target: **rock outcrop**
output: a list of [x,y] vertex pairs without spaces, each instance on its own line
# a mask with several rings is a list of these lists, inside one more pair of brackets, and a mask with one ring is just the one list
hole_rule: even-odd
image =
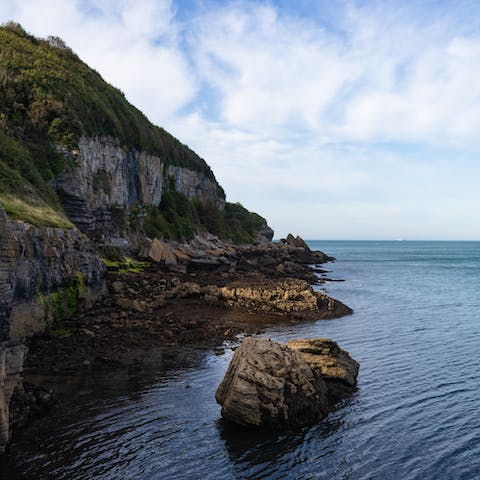
[[356,381],[359,369],[359,363],[352,359],[347,351],[343,350],[333,341],[329,339],[319,338],[303,339],[290,340],[287,345],[291,348],[299,351],[306,362],[314,370],[320,372],[327,385],[329,401],[334,403],[339,400],[352,391],[356,385]]
[[351,313],[351,309],[340,302],[328,296],[322,292],[316,292],[306,281],[293,279],[286,279],[282,281],[263,281],[246,286],[240,282],[228,284],[219,289],[218,296],[225,304],[231,307],[242,307],[249,311],[270,315],[276,315],[289,317],[293,319],[311,320],[333,318]]
[[12,257],[7,260],[12,273],[13,289],[12,306],[9,319],[6,323],[9,327],[8,339],[23,339],[45,328],[45,303],[51,293],[57,293],[77,282],[81,283],[82,295],[86,307],[103,294],[105,264],[92,249],[89,240],[77,229],[65,230],[53,228],[40,228],[21,222],[11,221],[11,230],[15,244]]
[[21,342],[25,338],[45,328],[47,317],[45,305],[50,295],[55,294],[80,279],[82,284],[82,298],[86,305],[102,294],[104,282],[104,264],[92,251],[88,240],[77,228],[68,231],[52,228],[38,228],[26,223],[9,220],[3,209],[0,207],[0,452],[8,439],[8,406],[12,392],[19,381],[26,349]]
[[159,205],[165,188],[169,183],[169,177],[173,179],[175,190],[184,194],[190,199],[206,204],[212,204],[221,209],[225,206],[225,194],[213,177],[202,172],[178,166],[166,165],[165,160],[149,153],[123,148],[117,140],[111,137],[93,138],[81,137],[78,150],[72,151],[62,149],[63,155],[72,157],[73,167],[57,177],[54,187],[70,219],[80,230],[99,243],[124,248],[140,248],[143,243],[143,236],[139,235],[138,227],[142,217],[142,212],[137,210],[140,205]]
[[271,340],[247,338],[236,351],[223,380],[216,393],[216,401],[222,405],[222,416],[235,423],[264,430],[291,428],[311,424],[321,419],[327,414],[326,385],[320,377],[316,376],[298,352]]
[[288,346],[267,339],[247,338],[235,352],[224,378],[218,388],[215,397],[217,401],[222,406],[221,415],[228,420],[241,425],[266,430],[272,430],[299,427],[317,422],[326,416],[330,407],[354,390],[359,364],[329,339],[306,339],[289,342]]
[[11,341],[0,342],[0,454],[4,452],[6,446],[9,440],[10,434],[9,409],[10,400],[16,386],[21,380],[21,374],[26,353],[26,348],[22,343]]

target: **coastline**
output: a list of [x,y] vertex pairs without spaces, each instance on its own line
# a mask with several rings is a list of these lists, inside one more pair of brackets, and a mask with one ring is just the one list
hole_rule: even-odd
[[326,272],[319,266],[334,259],[321,252],[313,252],[305,245],[300,247],[286,243],[270,243],[262,245],[237,247],[216,245],[215,254],[203,255],[202,263],[195,258],[184,257],[183,262],[170,266],[164,262],[145,262],[143,271],[109,272],[106,276],[108,294],[85,312],[76,315],[51,329],[33,336],[28,342],[29,351],[24,366],[24,375],[69,375],[97,368],[114,368],[123,364],[132,349],[182,345],[219,349],[224,341],[234,341],[238,336],[260,333],[266,325],[335,318],[350,314],[352,310],[341,302],[314,290],[313,286],[325,283],[329,279],[315,274]]

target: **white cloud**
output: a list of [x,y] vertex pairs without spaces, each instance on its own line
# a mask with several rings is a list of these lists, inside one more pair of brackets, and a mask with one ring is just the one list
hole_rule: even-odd
[[130,101],[152,118],[161,123],[169,121],[195,95],[196,89],[195,79],[178,44],[178,30],[174,20],[174,7],[169,0],[145,0],[138,2],[131,0],[104,0],[92,2],[81,2],[73,0],[3,0],[4,11],[0,11],[2,20],[12,19],[20,23],[33,34],[44,37],[51,35],[60,36],[86,62],[101,73],[106,80],[122,90]]
[[474,179],[479,170],[474,159],[479,150],[478,113],[480,106],[480,37],[476,33],[475,16],[460,3],[455,9],[439,8],[434,11],[412,3],[336,2],[333,29],[319,8],[306,17],[276,6],[274,2],[209,2],[207,10],[167,0],[1,0],[0,20],[15,19],[37,36],[58,35],[110,82],[124,91],[128,99],[147,114],[151,120],[167,128],[206,159],[225,188],[230,201],[238,201],[266,216],[282,236],[292,229],[311,237],[441,237],[447,226],[460,238],[480,237],[480,226],[473,225],[465,212],[478,205]]

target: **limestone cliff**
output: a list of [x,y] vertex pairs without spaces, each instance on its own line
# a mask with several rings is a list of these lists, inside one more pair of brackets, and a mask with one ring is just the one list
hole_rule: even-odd
[[102,244],[127,247],[132,246],[138,247],[142,240],[139,236],[139,224],[135,222],[141,212],[141,206],[146,205],[159,206],[165,186],[172,180],[176,192],[184,194],[189,200],[196,200],[205,205],[212,205],[221,210],[225,205],[225,196],[215,179],[201,171],[196,171],[181,166],[169,165],[158,156],[146,152],[123,148],[117,139],[110,137],[93,138],[81,137],[77,150],[60,149],[63,155],[71,158],[73,166],[60,174],[52,184],[58,195],[69,218],[81,231]]

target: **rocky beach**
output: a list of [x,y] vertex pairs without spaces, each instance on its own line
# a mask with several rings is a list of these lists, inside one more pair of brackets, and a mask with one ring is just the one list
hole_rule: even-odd
[[[99,369],[120,367],[129,361],[130,351],[158,346],[186,345],[219,348],[226,341],[235,339],[238,335],[259,333],[267,325],[279,323],[295,323],[323,319],[332,319],[352,313],[351,308],[312,287],[327,283],[326,271],[320,266],[334,259],[321,252],[314,252],[298,237],[290,236],[282,242],[267,242],[239,247],[228,245],[211,236],[200,237],[187,244],[154,242],[146,257],[135,262],[116,262],[106,275],[106,291],[104,296],[86,309],[48,330],[33,335],[28,342],[28,352],[24,368],[25,375],[72,374]],[[166,261],[169,255],[175,255],[175,261]],[[163,257],[157,257],[161,246]]]
[[[103,295],[91,304],[83,305],[73,316],[31,336],[21,352],[25,356],[22,381],[19,374],[22,370],[21,363],[8,391],[10,398],[10,430],[23,428],[40,415],[55,414],[55,403],[58,399],[51,386],[62,382],[62,378],[126,368],[135,360],[135,356],[152,348],[178,345],[213,349],[221,354],[226,341],[237,343],[237,337],[261,333],[266,326],[284,323],[292,324],[321,319],[332,319],[352,313],[351,308],[312,287],[325,284],[329,280],[322,266],[333,259],[322,252],[312,251],[302,239],[291,235],[277,243],[263,237],[256,245],[235,246],[211,236],[200,236],[187,243],[166,243],[155,239],[144,253],[144,258],[108,262]],[[327,410],[327,392],[324,387],[321,411],[308,417],[311,421],[321,419]]]
[[[99,372],[128,370],[138,353],[162,347],[191,347],[224,351],[227,342],[235,346],[242,337],[261,333],[268,325],[295,324],[339,317],[353,313],[349,307],[324,293],[321,286],[330,280],[322,265],[334,259],[321,251],[312,251],[302,237],[290,235],[273,243],[273,231],[263,217],[236,203],[228,202],[225,193],[206,161],[163,129],[150,123],[121,93],[80,60],[60,38],[39,39],[27,33],[20,25],[10,22],[0,28],[0,77],[5,87],[0,100],[0,322],[0,453],[6,449],[11,435],[50,409],[55,416],[56,388],[65,378],[93,377]],[[299,365],[323,385],[321,370],[302,361]],[[326,411],[323,407],[307,417],[313,421],[322,418]],[[45,78],[53,79],[48,85],[48,103],[42,94]],[[323,388],[319,398],[327,400],[333,396]]]

